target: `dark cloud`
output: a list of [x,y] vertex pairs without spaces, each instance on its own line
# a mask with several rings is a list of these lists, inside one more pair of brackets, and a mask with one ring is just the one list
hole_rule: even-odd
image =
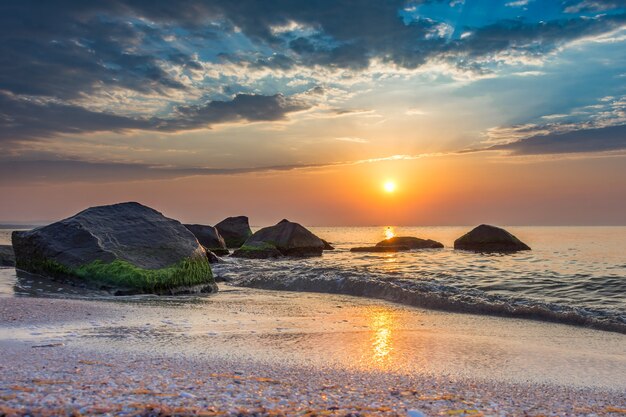
[[0,141],[13,141],[46,137],[64,133],[68,134],[103,131],[117,131],[129,129],[146,129],[151,127],[151,122],[147,120],[137,119],[105,113],[90,111],[80,106],[61,104],[53,102],[49,103],[18,99],[4,94],[0,94]]
[[515,155],[531,155],[554,154],[579,153],[604,152],[613,151],[626,150],[626,125],[619,125],[599,128],[575,130],[563,133],[552,133],[545,135],[539,135],[502,145],[498,145],[488,148],[488,150],[502,150],[509,151]]
[[[162,94],[171,89],[184,90],[183,85],[163,70],[158,57],[140,47],[153,38],[152,42],[159,42],[161,34],[143,23],[131,24],[123,14],[124,10],[114,2],[109,3],[110,8],[105,8],[106,3],[84,2],[21,2],[1,2],[0,8],[0,89],[16,94],[37,95],[66,99],[88,94],[98,88],[114,86],[146,93],[154,92]],[[171,51],[178,61],[182,60],[180,51]],[[187,62],[194,62],[188,56]],[[161,42],[163,48],[167,43]]]
[[[318,0],[312,1],[202,0],[111,0],[106,2],[93,0],[22,0],[0,2],[0,93],[0,139],[19,139],[104,130],[145,129],[171,130],[193,128],[222,122],[242,120],[254,121],[283,119],[287,113],[307,108],[306,104],[279,94],[252,95],[250,87],[237,86],[236,80],[229,80],[231,99],[178,107],[171,114],[135,116],[100,113],[80,107],[76,103],[94,93],[118,88],[161,97],[166,101],[169,94],[184,92],[188,87],[167,65],[176,65],[184,71],[202,70],[197,55],[210,48],[210,59],[244,63],[250,68],[288,69],[299,65],[364,70],[374,59],[406,68],[416,68],[436,56],[462,68],[480,72],[486,57],[503,51],[538,54],[553,50],[564,42],[614,29],[626,22],[625,14],[602,14],[589,18],[576,17],[539,23],[518,20],[501,22],[482,28],[470,28],[472,35],[463,39],[452,40],[438,35],[440,22],[418,16],[406,21],[400,11],[423,1]],[[219,44],[220,36],[243,33],[256,53],[239,52],[236,43]],[[598,9],[596,1],[565,2],[564,7]],[[296,28],[276,31],[277,27],[290,28],[296,22]],[[610,4],[621,5],[623,0],[615,0]]]
[[291,98],[287,98],[280,94],[270,96],[243,94],[237,94],[232,101],[213,101],[200,105],[179,107],[176,112],[177,116],[175,120],[165,121],[164,129],[177,129],[193,128],[204,125],[242,120],[253,122],[260,121],[275,121],[284,119],[286,114],[311,107],[304,102]]
[[520,21],[506,21],[476,29],[472,35],[466,39],[450,43],[445,49],[456,54],[477,58],[504,51],[512,53],[516,52],[539,55],[553,50],[564,42],[596,34],[604,33],[622,26],[626,23],[626,14],[620,14],[591,19],[576,18],[531,24]]
[[46,137],[62,134],[72,134],[105,131],[120,131],[134,129],[169,131],[207,127],[219,123],[239,121],[274,121],[284,119],[288,113],[309,108],[306,103],[277,94],[270,96],[239,94],[229,101],[211,101],[200,105],[179,107],[172,118],[136,118],[91,111],[79,106],[20,99],[0,93],[0,141],[14,141]]
[[127,181],[159,180],[179,178],[192,176],[229,175],[278,171],[288,171],[298,169],[313,168],[327,166],[322,164],[302,164],[241,168],[168,168],[159,166],[143,164],[107,163],[72,160],[0,160],[0,186],[11,186],[29,184],[38,184],[80,182],[99,183]]

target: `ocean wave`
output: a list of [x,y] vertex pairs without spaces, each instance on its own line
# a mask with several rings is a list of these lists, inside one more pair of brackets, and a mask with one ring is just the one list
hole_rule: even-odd
[[254,261],[242,261],[217,266],[216,271],[220,278],[233,285],[272,290],[330,293],[364,297],[384,300],[417,307],[446,311],[530,319],[582,326],[626,334],[626,316],[618,310],[586,308],[492,294],[476,289],[460,288],[431,281],[402,278],[387,274],[345,270],[333,268],[313,267],[309,265],[295,266],[283,262],[276,265]]

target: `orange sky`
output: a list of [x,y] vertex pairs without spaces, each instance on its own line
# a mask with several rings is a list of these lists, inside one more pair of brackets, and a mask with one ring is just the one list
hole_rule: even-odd
[[[0,211],[1,219],[16,221],[52,220],[68,216],[88,206],[132,200],[144,203],[182,221],[213,224],[228,215],[248,214],[253,225],[268,225],[287,218],[309,225],[451,225],[487,222],[501,224],[626,224],[626,216],[621,204],[626,198],[625,157],[519,161],[474,154],[376,162],[320,168],[248,174],[195,176],[177,179],[102,183],[73,183],[0,187],[0,194],[4,196]],[[394,180],[398,189],[393,193],[386,193],[382,187],[386,180]]]

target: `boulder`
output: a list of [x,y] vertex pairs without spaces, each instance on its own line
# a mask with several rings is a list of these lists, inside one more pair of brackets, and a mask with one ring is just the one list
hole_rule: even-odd
[[73,216],[55,223],[28,231],[13,232],[12,238],[17,268],[74,284],[92,288],[103,289],[117,294],[146,293],[169,294],[196,292],[211,292],[216,290],[211,270],[204,250],[192,233],[176,220],[170,219],[155,210],[137,203],[131,202],[90,208]]
[[248,238],[252,236],[252,233],[247,216],[237,216],[235,217],[229,217],[216,224],[215,227],[223,238],[228,248],[240,248]]
[[427,239],[422,239],[414,237],[393,237],[377,243],[375,247],[385,247],[402,246],[406,246],[410,249],[431,249],[442,248],[445,246],[441,243],[433,240]]
[[286,256],[317,256],[321,255],[324,248],[324,243],[321,239],[299,224],[285,219],[273,226],[261,229],[253,234],[244,244],[241,248],[234,252],[233,256],[237,257],[256,258],[274,257],[279,254]]
[[455,240],[454,245],[455,249],[467,250],[481,252],[511,252],[525,250],[530,250],[529,246],[522,242],[516,237],[504,229],[493,226],[483,224],[475,228],[466,234]]
[[13,249],[11,245],[0,245],[0,266],[9,267],[15,267],[15,257]]
[[213,253],[220,256],[228,255],[230,253],[226,246],[225,241],[216,228],[212,226],[193,224],[184,224],[185,227],[194,234],[200,244]]
[[206,255],[209,263],[211,264],[218,263],[222,261],[217,254],[216,254],[210,250],[205,248]]
[[323,250],[326,251],[335,250],[335,248],[327,241],[323,239],[321,239],[324,244],[324,246]]
[[411,248],[405,245],[391,245],[387,246],[382,246],[360,247],[350,248],[350,252],[373,252],[377,253],[386,252],[392,252],[409,251]]

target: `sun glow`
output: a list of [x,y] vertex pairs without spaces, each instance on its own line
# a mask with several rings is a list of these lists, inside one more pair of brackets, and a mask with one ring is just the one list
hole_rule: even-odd
[[394,181],[388,181],[384,183],[383,187],[385,192],[389,193],[393,193],[396,189],[396,185]]
[[395,235],[395,233],[392,227],[391,226],[387,226],[384,232],[385,236],[385,239],[390,239],[394,237]]

